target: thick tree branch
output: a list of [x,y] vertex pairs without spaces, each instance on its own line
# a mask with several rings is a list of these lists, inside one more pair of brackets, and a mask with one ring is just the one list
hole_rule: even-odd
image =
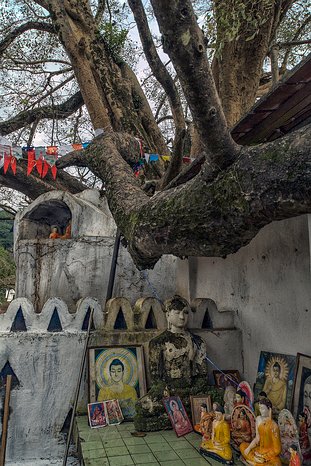
[[192,114],[195,125],[202,141],[205,145],[212,162],[220,168],[226,167],[236,158],[237,148],[229,133],[226,121],[216,89],[207,57],[205,40],[202,32],[197,23],[190,0],[169,0],[151,0],[152,5],[163,37],[163,49],[170,57],[177,73]]
[[64,102],[60,104],[53,106],[46,105],[40,108],[36,108],[31,110],[21,112],[14,117],[6,121],[0,123],[0,134],[5,135],[9,134],[17,130],[33,123],[42,119],[64,119],[68,117],[81,107],[84,103],[80,92],[78,92]]
[[9,169],[5,175],[3,173],[3,169],[0,169],[0,185],[19,191],[33,200],[43,193],[57,189],[69,192],[73,194],[80,192],[88,187],[79,182],[76,178],[61,170],[58,171],[56,179],[55,181],[49,172],[44,179],[40,178],[35,167],[29,176],[27,176],[27,162],[23,160],[18,162],[15,176]]
[[55,31],[53,25],[48,23],[35,21],[28,21],[15,29],[8,34],[0,43],[0,58],[8,47],[12,44],[15,39],[27,31],[31,30],[35,30],[47,32],[55,34]]
[[120,134],[109,135],[97,139],[85,153],[87,166],[99,177],[105,180],[109,205],[116,222],[127,240],[132,257],[139,268],[152,267],[162,254],[172,253],[178,256],[212,256],[221,257],[234,252],[249,243],[262,227],[274,220],[279,220],[311,212],[311,126],[310,126],[270,143],[253,147],[243,147],[235,163],[221,172],[212,182],[206,182],[204,169],[193,179],[184,185],[158,193],[150,198],[142,192],[127,163],[123,160],[121,152],[136,152],[136,147],[131,150],[130,145],[134,144],[131,136]]
[[178,256],[211,256],[222,257],[235,252],[241,247],[249,243],[262,227],[274,220],[280,220],[311,212],[311,125],[274,142],[249,148],[243,148],[236,162],[210,183],[205,183],[202,172],[193,180],[177,188],[157,194],[139,209],[135,218],[135,222],[130,231],[125,233],[128,239],[132,256],[138,267],[143,268],[152,266],[162,254],[172,253]]

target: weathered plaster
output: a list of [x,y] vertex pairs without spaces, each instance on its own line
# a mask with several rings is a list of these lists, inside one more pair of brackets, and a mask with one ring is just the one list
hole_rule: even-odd
[[[246,378],[252,384],[255,380],[259,356],[261,350],[292,354],[299,352],[310,354],[311,302],[310,242],[311,221],[310,216],[302,216],[291,219],[273,223],[263,228],[248,246],[225,259],[217,258],[191,258],[186,261],[178,261],[177,284],[177,291],[190,300],[202,296],[207,296],[215,301],[219,311],[236,311],[235,325],[242,330],[243,338],[244,372]],[[215,356],[215,362],[220,364],[222,353],[222,347]],[[223,368],[230,368],[224,360]]]

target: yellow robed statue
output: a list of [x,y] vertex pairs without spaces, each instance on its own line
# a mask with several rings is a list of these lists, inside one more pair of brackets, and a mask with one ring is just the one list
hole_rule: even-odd
[[212,438],[209,440],[203,438],[200,448],[200,452],[203,456],[210,457],[222,463],[227,464],[233,464],[232,454],[232,450],[230,446],[230,428],[228,423],[224,419],[224,409],[217,403],[213,403],[213,410],[215,414],[215,418],[213,422],[212,429]]
[[250,444],[245,442],[240,445],[240,450],[245,461],[249,464],[254,466],[258,465],[273,466],[281,466],[281,461],[279,456],[281,452],[281,445],[279,428],[276,422],[271,419],[272,407],[272,403],[267,398],[259,401],[260,416],[256,417],[256,436]]

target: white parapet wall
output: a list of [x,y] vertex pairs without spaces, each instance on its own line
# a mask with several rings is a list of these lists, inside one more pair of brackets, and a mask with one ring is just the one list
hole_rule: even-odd
[[[23,462],[40,459],[62,458],[65,447],[62,428],[73,404],[86,337],[86,330],[91,310],[94,309],[90,346],[135,345],[143,345],[145,352],[145,369],[148,373],[148,345],[150,340],[166,328],[163,306],[157,299],[148,297],[139,298],[134,305],[125,297],[112,298],[105,307],[96,299],[88,297],[79,301],[74,313],[70,313],[65,302],[59,298],[50,298],[44,305],[40,313],[36,313],[33,305],[27,298],[19,298],[12,301],[6,312],[0,315],[0,373],[5,368],[13,373],[14,382],[11,394],[11,412],[9,422],[7,452],[7,460],[11,462]],[[232,314],[219,315],[214,302],[208,298],[193,301],[189,323],[189,327],[193,332],[201,335],[206,340],[208,356],[224,369],[234,368],[242,371],[241,361],[242,343],[240,331],[234,328]],[[82,380],[78,410],[85,413],[88,400],[88,376],[85,368]],[[122,312],[126,328],[118,328],[118,316]]]

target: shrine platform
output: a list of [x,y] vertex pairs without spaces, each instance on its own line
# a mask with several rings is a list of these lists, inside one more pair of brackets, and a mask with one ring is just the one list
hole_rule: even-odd
[[[133,423],[123,423],[117,426],[108,426],[103,428],[91,429],[88,424],[87,416],[78,416],[76,420],[75,438],[82,466],[129,466],[133,465],[148,466],[205,466],[209,465],[216,466],[220,466],[220,463],[210,458],[206,460],[200,455],[198,451],[201,441],[201,436],[195,433],[191,433],[183,437],[178,438],[173,430],[147,433],[145,437],[135,437],[130,434],[135,431]],[[242,463],[235,460],[235,465],[241,465]]]

